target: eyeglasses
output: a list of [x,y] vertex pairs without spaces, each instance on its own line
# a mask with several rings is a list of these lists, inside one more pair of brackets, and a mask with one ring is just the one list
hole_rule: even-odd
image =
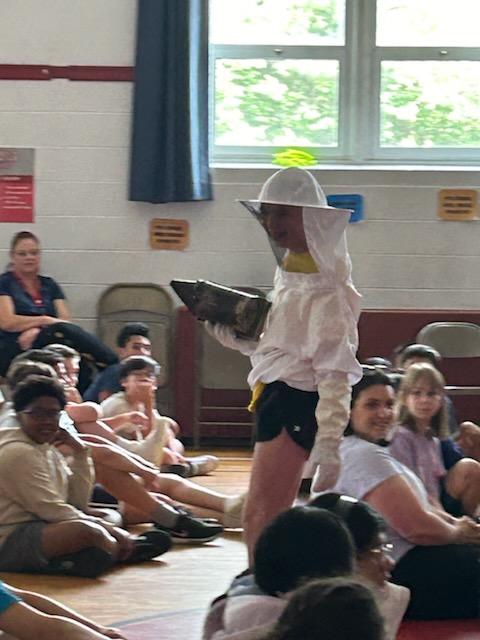
[[30,416],[35,419],[40,420],[58,421],[60,417],[61,413],[60,411],[50,410],[39,408],[35,408],[33,409],[25,410],[18,412]]
[[36,257],[41,254],[39,249],[33,249],[31,250],[22,250],[14,251],[14,254],[20,257],[27,257],[29,256]]
[[136,371],[130,373],[130,375],[134,377],[139,379],[147,377],[150,379],[154,379],[157,377],[157,373],[152,371],[147,372],[143,371],[134,372]]

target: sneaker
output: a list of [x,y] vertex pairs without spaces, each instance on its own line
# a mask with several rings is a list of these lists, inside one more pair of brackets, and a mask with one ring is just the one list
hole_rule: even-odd
[[188,464],[161,464],[160,469],[161,473],[167,473],[177,475],[183,478],[189,477],[190,473],[190,468]]
[[127,564],[131,564],[149,561],[168,551],[171,547],[172,541],[168,533],[156,529],[152,529],[136,537],[134,541],[134,547],[130,555],[123,561]]
[[210,455],[201,455],[203,456],[191,457],[185,459],[189,468],[188,477],[192,477],[202,475],[206,475],[214,470],[218,467],[220,462],[218,458],[214,456]]
[[216,518],[210,517],[203,517],[195,516],[192,511],[184,507],[177,506],[175,507],[179,514],[187,515],[207,524],[219,525],[223,524]]
[[180,514],[178,518],[177,523],[174,528],[167,528],[155,523],[156,528],[166,532],[169,534],[173,543],[182,544],[200,544],[214,540],[218,536],[224,531],[223,525],[206,522],[200,519],[184,514]]

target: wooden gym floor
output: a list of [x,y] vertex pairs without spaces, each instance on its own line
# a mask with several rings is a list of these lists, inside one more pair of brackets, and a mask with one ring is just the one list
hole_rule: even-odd
[[[19,588],[31,590],[53,597],[102,624],[108,625],[122,621],[163,613],[197,608],[206,609],[210,601],[225,590],[232,577],[246,568],[246,554],[240,531],[231,531],[207,545],[175,545],[172,550],[157,560],[145,564],[119,568],[96,580],[7,573],[0,574],[3,580]],[[247,490],[252,450],[246,449],[223,449],[208,452],[218,456],[222,460],[219,468],[209,476],[194,478],[197,483],[230,494],[235,494]]]

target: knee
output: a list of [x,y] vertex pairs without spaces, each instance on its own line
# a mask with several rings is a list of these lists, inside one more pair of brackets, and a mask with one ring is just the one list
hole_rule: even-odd
[[480,465],[477,461],[470,458],[463,458],[453,468],[459,476],[463,477],[467,481],[477,481],[480,477]]
[[101,547],[105,539],[106,532],[98,523],[80,520],[79,520],[77,521],[72,521],[68,535],[82,547]]

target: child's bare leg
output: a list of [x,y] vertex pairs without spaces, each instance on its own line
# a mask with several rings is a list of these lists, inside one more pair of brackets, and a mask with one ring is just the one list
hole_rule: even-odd
[[162,473],[156,477],[153,482],[148,483],[147,488],[166,494],[176,501],[191,505],[213,510],[220,513],[224,511],[228,500],[229,496],[206,488],[172,474]]
[[86,520],[75,520],[49,524],[45,526],[42,532],[42,550],[45,557],[50,558],[66,554],[74,553],[82,549],[90,547],[97,547],[115,556],[118,550],[118,545],[116,540],[106,529],[99,524]]
[[246,501],[244,513],[244,537],[248,548],[250,567],[253,563],[253,553],[256,542],[263,529],[276,515],[292,506],[297,494],[301,479],[304,464],[308,456],[306,451],[294,442],[283,429],[279,436],[270,441],[256,443],[254,451],[249,490]]
[[107,440],[115,443],[119,438],[115,432],[107,425],[101,421],[97,420],[96,421],[84,422],[76,422],[75,425],[78,431],[82,434],[91,434],[99,436]]
[[105,466],[127,473],[132,473],[137,475],[147,481],[154,479],[158,474],[158,470],[147,462],[136,456],[133,456],[127,452],[116,446],[111,444],[101,444],[94,442],[90,442],[91,452],[94,463],[99,463]]
[[97,480],[104,486],[106,490],[118,499],[133,507],[138,511],[144,514],[144,522],[148,522],[153,521],[167,527],[173,527],[176,523],[178,518],[178,514],[174,508],[164,502],[160,502],[156,497],[146,490],[142,484],[129,473],[97,464],[96,469]]
[[[122,511],[123,519],[125,526],[130,526],[144,523],[152,519],[143,511],[130,504],[125,503]],[[150,493],[151,496],[161,504],[170,504],[175,506],[169,498],[160,494]]]
[[185,505],[198,517],[216,518],[227,528],[241,528],[241,513],[244,499],[243,495],[229,496],[203,487],[172,474],[161,473],[153,482],[146,485],[151,489],[162,493]]
[[183,457],[185,453],[185,449],[183,445],[179,439],[172,437],[168,440],[167,447],[175,453]]
[[472,516],[479,515],[478,510],[480,503],[480,464],[475,460],[468,458],[464,458],[455,464],[449,471],[446,478],[445,487],[448,493],[453,497],[461,501],[464,512],[468,515]]

